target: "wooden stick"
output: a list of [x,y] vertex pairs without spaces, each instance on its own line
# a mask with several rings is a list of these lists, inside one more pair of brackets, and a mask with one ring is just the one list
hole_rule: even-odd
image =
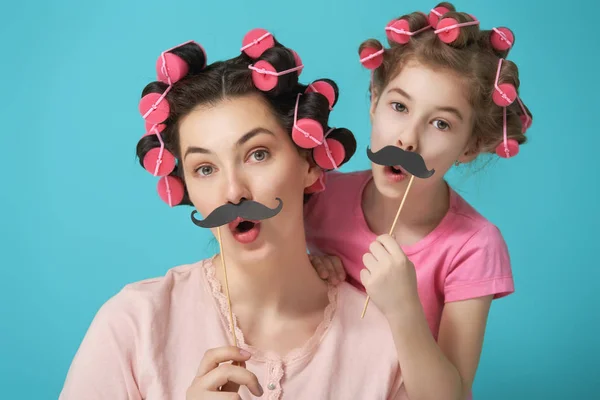
[[233,338],[234,346],[238,347],[235,331],[233,316],[229,291],[227,272],[225,264],[221,235],[220,227],[217,227],[218,238],[220,250],[221,258],[221,262],[224,275],[225,282],[226,294],[227,299],[230,318],[231,330]]
[[[392,235],[394,231],[397,222],[401,211],[404,205],[406,199],[411,187],[412,183],[413,183],[414,175],[411,175],[411,177],[408,185],[403,197],[392,225],[388,235]],[[369,305],[370,296],[367,296],[364,307],[362,312],[361,319],[363,319],[367,309],[368,303]]]

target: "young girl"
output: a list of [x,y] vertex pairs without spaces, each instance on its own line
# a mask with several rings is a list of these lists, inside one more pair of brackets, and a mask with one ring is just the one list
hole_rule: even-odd
[[[164,276],[129,284],[102,306],[91,325],[71,365],[60,400],[139,399],[249,399],[255,396],[267,399],[406,399],[392,335],[385,318],[377,309],[369,314],[367,323],[355,317],[367,297],[349,284],[335,287],[320,280],[307,255],[303,219],[304,192],[317,181],[319,170],[312,158],[326,164],[319,156],[319,148],[306,141],[302,131],[315,134],[327,128],[329,113],[337,95],[335,84],[328,80],[314,81],[311,88],[297,82],[303,65],[295,52],[280,45],[267,31],[253,32],[239,57],[206,65],[206,55],[200,46],[192,41],[165,52],[157,60],[158,81],[148,84],[143,92],[139,110],[146,119],[148,133],[138,143],[137,152],[143,167],[158,177],[159,196],[170,205],[192,205],[206,219],[191,214],[195,224],[209,227],[222,241],[224,252],[192,264],[171,268]],[[345,129],[336,129],[327,136],[343,147],[343,164],[354,154],[356,144],[352,133]],[[160,244],[160,235],[174,233],[154,232],[154,240]],[[226,294],[230,294],[232,311],[230,315]],[[220,265],[224,256],[228,277]]]
[[366,67],[373,69],[370,114],[372,126],[370,147],[374,153],[389,145],[420,155],[433,176],[413,181],[392,236],[388,234],[412,176],[402,167],[372,164],[372,170],[349,173],[330,172],[325,177],[326,191],[314,194],[306,206],[307,241],[312,254],[339,256],[340,260],[313,256],[313,262],[322,277],[336,283],[344,278],[343,265],[349,282],[370,294],[372,302],[365,315],[373,311],[373,303],[386,315],[393,331],[407,392],[411,399],[463,399],[469,396],[480,357],[490,302],[514,292],[510,260],[506,245],[498,228],[482,216],[446,183],[443,176],[454,165],[469,163],[482,153],[495,153],[502,157],[515,156],[532,119],[531,114],[516,96],[519,85],[517,65],[504,59],[515,40],[512,32],[505,28],[482,31],[477,20],[469,14],[456,12],[450,3],[441,3],[427,15],[417,11],[393,21],[385,28],[390,48],[386,49],[376,40],[367,40],[359,48],[361,60]]

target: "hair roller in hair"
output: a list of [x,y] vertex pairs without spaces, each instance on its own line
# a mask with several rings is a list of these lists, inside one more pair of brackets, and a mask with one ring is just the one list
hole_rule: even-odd
[[435,32],[440,40],[445,43],[448,44],[452,43],[458,39],[460,34],[460,28],[479,24],[478,20],[460,23],[454,18],[447,17],[440,20],[436,26]]
[[170,107],[165,97],[166,93],[169,89],[162,94],[158,93],[150,93],[142,97],[139,103],[139,111],[147,123],[152,124],[159,124],[163,122],[168,118],[170,111]]
[[281,71],[277,71],[273,65],[265,60],[259,60],[254,65],[250,65],[248,68],[252,70],[252,79],[255,86],[262,91],[269,91],[276,87],[280,76],[290,73],[295,72],[299,75],[304,66],[301,64],[301,60],[297,53],[292,50],[296,64],[296,67]]
[[316,164],[320,167],[326,170],[338,169],[345,157],[345,150],[343,144],[338,141],[338,140],[326,138],[322,144],[313,149],[313,158]]
[[433,27],[437,26],[437,25],[439,21],[442,17],[445,14],[451,11],[447,8],[443,6],[439,6],[432,9],[429,14],[428,17],[429,24]]
[[308,86],[305,93],[319,93],[327,98],[329,105],[330,111],[334,107],[337,102],[338,96],[337,89],[331,81],[323,79],[314,81],[310,84]]
[[241,51],[250,57],[254,59],[258,58],[267,50],[275,46],[275,42],[274,38],[272,34],[266,30],[261,28],[255,28],[248,32],[244,37],[242,41],[242,46]]
[[304,118],[298,119],[298,106],[301,93],[298,93],[294,113],[294,124],[292,130],[292,138],[295,144],[304,149],[310,149],[322,144],[324,134],[322,125],[317,120],[310,118]]
[[181,203],[183,199],[185,192],[184,184],[180,178],[173,176],[168,175],[160,178],[157,184],[157,191],[161,199],[167,204],[171,207],[175,206]]
[[376,48],[368,46],[361,50],[359,55],[361,64],[366,68],[370,70],[374,70],[378,68],[383,62],[383,58],[384,50],[383,48]]
[[514,35],[510,29],[505,27],[500,27],[498,28],[493,28],[490,37],[490,42],[493,48],[498,51],[504,51],[508,50],[513,46],[514,42]]
[[430,24],[416,31],[411,31],[408,20],[402,18],[391,21],[385,28],[387,38],[391,41],[400,44],[405,44],[409,42],[411,37],[423,31],[430,29],[431,28]]

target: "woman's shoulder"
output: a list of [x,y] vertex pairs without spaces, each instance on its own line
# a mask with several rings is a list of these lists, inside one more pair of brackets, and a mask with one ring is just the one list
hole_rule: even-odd
[[[365,293],[347,282],[343,282],[338,285],[339,294],[338,307],[339,319],[346,329],[350,329],[358,334],[373,346],[393,346],[393,339],[389,330],[389,326],[386,318],[373,302],[369,302],[367,309],[363,318],[361,317],[367,297]],[[364,345],[368,345],[366,341]]]
[[140,280],[126,284],[115,294],[108,299],[101,307],[97,317],[101,317],[108,322],[121,320],[125,318],[132,322],[139,323],[141,319],[147,318],[152,319],[156,318],[157,314],[168,313],[175,302],[180,307],[184,304],[198,301],[201,294],[202,269],[204,264],[207,260],[201,260],[195,263],[178,265],[167,270],[164,275]]

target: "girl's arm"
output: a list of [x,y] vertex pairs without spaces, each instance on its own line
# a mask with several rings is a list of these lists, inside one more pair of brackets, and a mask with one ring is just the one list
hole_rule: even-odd
[[394,339],[407,393],[411,400],[463,400],[468,398],[479,362],[487,318],[493,295],[480,298],[446,304],[442,316],[439,335],[437,344],[432,335],[420,303],[407,307],[403,314],[390,314],[388,318]]
[[366,268],[361,271],[361,280],[369,295],[388,320],[394,339],[406,390],[411,400],[464,400],[470,392],[481,353],[488,313],[493,295],[472,296],[469,300],[447,302],[444,308],[437,344],[430,330],[418,294],[415,267],[402,251],[396,240],[389,235],[383,235],[370,245],[370,252],[364,255],[363,262]]

